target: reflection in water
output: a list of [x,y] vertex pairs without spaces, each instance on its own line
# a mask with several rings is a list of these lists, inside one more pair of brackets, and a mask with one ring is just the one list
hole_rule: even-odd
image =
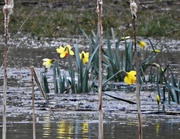
[[89,126],[87,122],[83,122],[82,125],[82,133],[83,139],[88,139],[88,132]]
[[98,131],[98,139],[104,139],[104,135],[103,122],[103,112],[101,109],[99,112],[99,118]]
[[156,136],[158,137],[159,136],[159,132],[160,124],[158,121],[156,124]]
[[88,139],[89,126],[87,122],[82,122],[78,120],[77,120],[73,122],[68,121],[64,120],[63,120],[59,121],[59,122],[57,126],[57,138],[62,139],[66,138],[67,139],[72,139],[77,138]]
[[43,137],[45,138],[51,136],[51,126],[50,115],[45,116],[43,118],[44,122],[43,127]]
[[[42,117],[44,121],[40,121],[36,123],[36,138],[39,139],[58,139],[56,138],[63,139],[98,139],[98,123],[97,119],[98,117],[91,119],[91,118],[83,120],[77,117],[73,117],[68,119],[57,121],[60,119],[56,118],[55,117],[54,121],[50,121],[52,120],[48,114]],[[143,126],[143,137],[146,139],[179,139],[180,135],[180,118],[178,117],[174,118],[174,117],[169,118],[169,117],[163,120],[161,116],[159,117],[147,119],[147,122],[143,121],[145,122],[147,126]],[[108,118],[104,116],[104,121],[105,121],[103,125],[104,135],[104,139],[131,139],[138,138],[137,125],[132,125],[128,124],[128,119],[124,119]],[[7,139],[32,139],[32,124],[31,122],[27,122],[27,118],[24,123],[24,119],[17,117],[16,118],[16,122],[9,123],[7,127]],[[0,128],[0,136],[2,136],[2,128]],[[87,122],[83,121],[85,120],[89,121]],[[22,122],[17,122],[17,121],[21,121]]]

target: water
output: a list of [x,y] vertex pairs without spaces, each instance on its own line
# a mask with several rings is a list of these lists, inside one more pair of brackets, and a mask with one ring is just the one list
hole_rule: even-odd
[[[55,118],[53,117],[54,113],[47,113],[47,112],[41,116],[38,116],[38,120],[36,124],[36,135],[37,139],[54,139],[58,138],[65,139],[94,139],[98,138],[98,133],[100,133],[98,130],[98,112],[85,112],[81,113],[77,112],[59,112],[54,115],[60,115]],[[150,117],[146,116],[143,116],[143,135],[144,139],[179,139],[180,133],[180,118],[174,117],[164,117],[154,116]],[[124,118],[120,118],[120,114],[114,114],[117,116],[112,117],[112,114],[108,113],[104,113],[103,126],[104,126],[103,131],[105,139],[121,139],[119,138],[127,139],[138,138],[138,129],[137,122],[136,118],[128,117]],[[22,116],[18,116],[15,121],[10,122],[7,127],[7,138],[20,139],[32,139],[32,124],[30,119],[28,120]],[[2,131],[0,135],[1,136]]]
[[[36,116],[36,135],[37,139],[53,139],[58,138],[67,139],[65,138],[74,139],[94,139],[98,138],[99,134],[104,136],[105,139],[127,139],[138,138],[138,130],[137,113],[134,113],[137,106],[117,101],[111,98],[103,97],[104,118],[99,120],[99,113],[95,110],[97,110],[98,99],[97,94],[93,94],[90,96],[82,96],[79,98],[69,94],[65,94],[64,96],[55,97],[55,101],[58,105],[53,106],[52,105],[53,111],[49,111],[49,109],[42,107],[45,102],[41,93],[36,89],[36,98],[35,102]],[[59,55],[55,51],[56,47],[39,47],[36,44],[32,47],[15,47],[17,48],[10,47],[8,55],[8,73],[7,114],[7,139],[11,138],[16,139],[32,139],[33,131],[32,126],[31,87],[30,80],[31,82],[31,75],[29,67],[34,65],[38,74],[42,70],[42,59],[46,57],[59,59]],[[144,139],[179,139],[180,135],[180,115],[148,114],[143,113],[143,135]],[[142,111],[157,111],[157,105],[154,97],[157,92],[151,92],[147,94],[147,92],[142,95]],[[180,51],[166,51],[168,61],[176,68],[177,77],[179,77],[179,60],[178,62]],[[120,95],[125,98],[125,97],[135,101],[135,96],[133,92],[126,94],[122,92],[118,93],[115,91],[116,95]],[[165,110],[180,112],[180,107],[176,105],[168,105]],[[0,95],[2,98],[3,74],[3,70],[0,70]],[[3,50],[1,47],[0,52],[0,63],[3,63]],[[160,54],[158,61],[163,64],[164,54]],[[90,107],[89,111],[78,111],[77,106],[81,109]],[[0,132],[0,136],[2,136],[2,117],[0,117],[1,124]],[[103,130],[99,130],[99,125],[102,125],[101,120],[103,120]],[[148,98],[148,94],[152,94],[152,98]],[[179,40],[176,46],[174,49],[178,48]],[[53,109],[57,106],[58,106],[58,109]],[[52,43],[58,45],[60,43]],[[165,45],[164,44],[162,49],[164,49]],[[0,103],[2,103],[1,98]]]

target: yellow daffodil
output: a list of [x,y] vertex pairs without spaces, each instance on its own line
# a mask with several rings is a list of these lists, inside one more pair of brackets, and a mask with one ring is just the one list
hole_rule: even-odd
[[161,51],[157,49],[155,49],[154,52],[156,53],[160,53]]
[[142,41],[140,41],[138,40],[137,42],[141,49],[142,48],[143,49],[146,45],[146,43]]
[[131,72],[127,72],[124,78],[124,81],[125,83],[130,85],[131,84],[135,83],[136,81],[136,71],[129,71]]
[[53,60],[48,58],[44,58],[43,61],[43,66],[46,68],[51,68],[52,64],[53,64]]
[[82,59],[82,63],[85,64],[88,62],[89,58],[89,52],[85,52],[83,51],[79,54],[81,61]]
[[60,46],[60,47],[56,49],[57,53],[59,53],[61,58],[67,57],[69,55],[67,54],[74,55],[74,53],[71,49],[71,46],[70,45],[66,45],[65,47]]

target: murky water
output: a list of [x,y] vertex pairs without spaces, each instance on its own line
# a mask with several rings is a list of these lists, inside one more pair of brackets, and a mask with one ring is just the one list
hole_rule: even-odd
[[[43,116],[38,116],[38,121],[36,124],[36,135],[37,139],[54,139],[58,138],[65,139],[94,139],[98,138],[98,133],[100,133],[98,130],[98,112],[82,112],[84,113],[78,112],[58,112],[54,115],[61,115],[54,118],[52,113],[48,113],[41,115]],[[165,118],[157,116],[148,117],[144,116],[143,119],[143,133],[144,139],[179,139],[180,133],[180,119],[176,117],[167,117]],[[122,138],[125,139],[129,139],[138,138],[138,129],[136,117],[132,118],[133,117],[120,118],[120,115],[116,113],[117,114],[104,113],[103,127],[104,137],[106,139],[118,139]],[[33,134],[31,119],[23,116],[15,117],[15,121],[9,122],[7,129],[7,138],[20,139],[32,139],[32,132]],[[1,136],[2,131],[0,135]]]
[[[117,139],[121,138],[126,139],[138,138],[138,131],[137,114],[131,112],[136,110],[136,107],[129,104],[125,104],[106,97],[104,99],[103,110],[104,108],[103,131],[98,131],[99,121],[97,109],[97,93],[90,96],[84,96],[80,98],[74,98],[74,96],[66,94],[63,96],[56,97],[55,101],[59,109],[52,111],[42,108],[44,101],[41,94],[36,89],[36,98],[35,102],[36,114],[36,133],[37,139],[49,138],[50,139],[60,138],[64,139],[68,138],[83,139],[91,138],[93,139],[98,138],[98,133],[103,133],[105,139]],[[7,127],[7,138],[20,139],[32,139],[33,130],[32,129],[31,88],[30,80],[31,81],[30,71],[29,67],[32,66],[36,67],[37,74],[42,70],[42,59],[46,57],[59,59],[59,55],[55,52],[55,47],[17,47],[15,48],[10,48],[8,55],[8,91],[7,96],[8,100],[7,119],[8,122]],[[143,135],[145,139],[179,139],[180,135],[180,116],[164,115],[143,114]],[[176,69],[177,75],[179,76],[180,71],[179,65],[180,51],[167,51],[168,60]],[[157,110],[157,106],[155,100],[148,97],[145,93],[142,100],[142,111],[148,110],[153,111]],[[0,73],[0,94],[2,98],[3,75],[3,71],[1,68]],[[70,107],[76,107],[77,105],[81,108],[90,108],[91,111],[75,111]],[[180,111],[180,106],[167,106],[167,110],[174,110],[178,112]],[[122,96],[131,98],[131,100],[135,101],[135,97],[132,92],[128,94],[121,94]],[[0,65],[3,61],[3,50],[1,47],[0,52]],[[161,53],[158,59],[162,64],[164,55]],[[0,128],[0,136],[2,136],[2,128]],[[84,101],[89,98],[89,103]],[[151,92],[153,97],[156,93]],[[0,121],[2,122],[2,117],[0,117]],[[65,106],[67,110],[63,110]],[[1,98],[0,103],[2,103]]]

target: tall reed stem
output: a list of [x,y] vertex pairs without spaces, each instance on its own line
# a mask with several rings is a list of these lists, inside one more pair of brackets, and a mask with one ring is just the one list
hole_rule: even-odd
[[98,20],[98,38],[99,54],[99,86],[98,90],[99,104],[98,108],[99,110],[99,118],[98,133],[99,131],[98,139],[102,139],[104,138],[103,127],[103,118],[102,103],[102,37],[103,33],[102,22],[102,10],[103,0],[97,0],[97,4]]
[[99,53],[99,86],[98,90],[99,104],[98,109],[101,110],[102,110],[102,37],[103,33],[102,22],[102,10],[103,0],[97,0],[97,4],[98,20],[98,37]]
[[140,93],[140,80],[139,82],[140,77],[139,66],[139,62],[137,48],[137,43],[136,36],[137,38],[136,29],[136,24],[137,14],[136,16],[137,10],[137,6],[134,0],[130,0],[130,6],[132,17],[133,30],[134,34],[133,35],[134,43],[135,59],[136,75],[136,100],[137,104],[138,118],[138,131],[139,139],[143,139],[142,132],[142,123],[141,118],[142,120],[141,112],[141,108]]
[[36,123],[35,118],[35,114],[34,101],[35,97],[34,90],[34,69],[35,68],[31,67],[31,77],[32,91],[32,106],[33,114],[32,112],[33,124],[33,139],[36,139],[36,129],[35,125]]
[[3,126],[2,135],[2,139],[6,139],[6,131],[7,133],[6,124],[6,104],[7,106],[6,102],[7,84],[7,68],[8,52],[8,29],[10,14],[12,14],[12,10],[14,5],[13,0],[5,0],[5,4],[3,8],[4,18],[4,31],[5,29],[4,34],[4,60],[3,64],[4,68],[4,74],[3,89],[3,110],[2,114],[3,118]]

